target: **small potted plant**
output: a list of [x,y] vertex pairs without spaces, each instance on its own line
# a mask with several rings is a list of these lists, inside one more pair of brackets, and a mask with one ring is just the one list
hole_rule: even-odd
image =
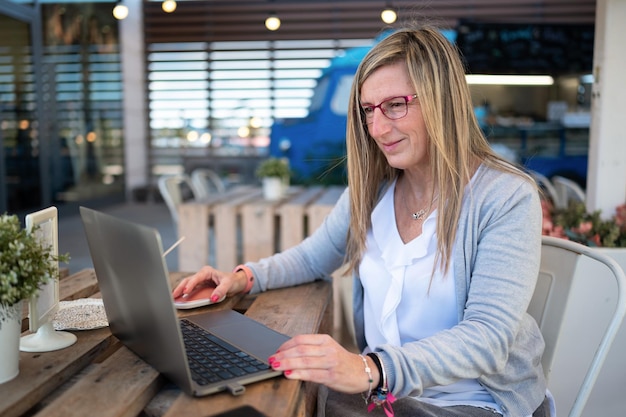
[[26,300],[33,296],[48,280],[58,274],[58,261],[66,262],[70,259],[68,255],[55,256],[52,252],[52,248],[42,246],[34,233],[30,233],[23,229],[17,216],[4,214],[0,218],[0,352],[4,353],[0,366],[0,384],[12,379],[18,374],[19,344],[21,330],[22,308],[22,300]]
[[556,210],[548,200],[542,198],[543,220],[543,234],[571,240],[591,247],[614,248],[626,248],[626,204],[622,204],[616,208],[613,216],[609,219],[603,219],[599,210],[588,214],[584,203],[572,202],[565,208]]
[[256,171],[256,174],[262,181],[264,197],[269,200],[277,200],[283,197],[285,189],[288,185],[291,172],[287,160],[285,159],[271,157],[262,162],[258,167]]

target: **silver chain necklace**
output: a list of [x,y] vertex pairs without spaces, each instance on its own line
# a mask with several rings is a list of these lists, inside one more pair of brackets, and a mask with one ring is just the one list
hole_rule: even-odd
[[427,209],[423,208],[416,212],[412,212],[411,216],[413,220],[420,220],[424,218],[426,214],[426,210]]
[[435,201],[437,200],[438,196],[435,196],[431,201],[429,205],[415,212],[412,212],[409,207],[405,197],[403,195],[403,200],[406,210],[410,213],[412,219],[417,221],[418,220],[423,220],[426,216],[430,210],[430,209]]

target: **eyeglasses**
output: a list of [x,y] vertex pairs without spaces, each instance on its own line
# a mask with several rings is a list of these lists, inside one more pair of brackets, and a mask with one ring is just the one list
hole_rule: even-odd
[[405,117],[408,112],[408,104],[418,97],[416,93],[412,95],[392,97],[376,105],[364,106],[360,107],[367,124],[372,123],[376,107],[380,109],[383,115],[392,120],[396,120]]

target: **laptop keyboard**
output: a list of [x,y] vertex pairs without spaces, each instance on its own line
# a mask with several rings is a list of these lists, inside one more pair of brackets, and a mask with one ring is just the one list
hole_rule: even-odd
[[204,329],[187,320],[180,320],[184,342],[193,379],[200,385],[205,385],[246,375],[269,369],[269,365],[262,362],[210,333]]

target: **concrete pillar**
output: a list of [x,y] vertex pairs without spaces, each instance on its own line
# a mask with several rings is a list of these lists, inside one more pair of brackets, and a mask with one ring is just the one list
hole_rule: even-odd
[[607,219],[614,214],[616,206],[626,202],[626,72],[626,32],[623,27],[626,20],[626,0],[598,0],[596,12],[593,73],[595,78],[592,90],[590,141],[587,187],[587,207],[589,211],[602,210],[602,216]]
[[149,183],[149,148],[146,121],[146,111],[145,97],[147,96],[145,79],[144,58],[143,15],[142,0],[125,0],[124,4],[129,8],[129,14],[127,18],[119,22],[123,92],[123,113],[124,127],[123,131],[125,159],[125,175],[126,197],[130,201],[133,189],[146,187]]

